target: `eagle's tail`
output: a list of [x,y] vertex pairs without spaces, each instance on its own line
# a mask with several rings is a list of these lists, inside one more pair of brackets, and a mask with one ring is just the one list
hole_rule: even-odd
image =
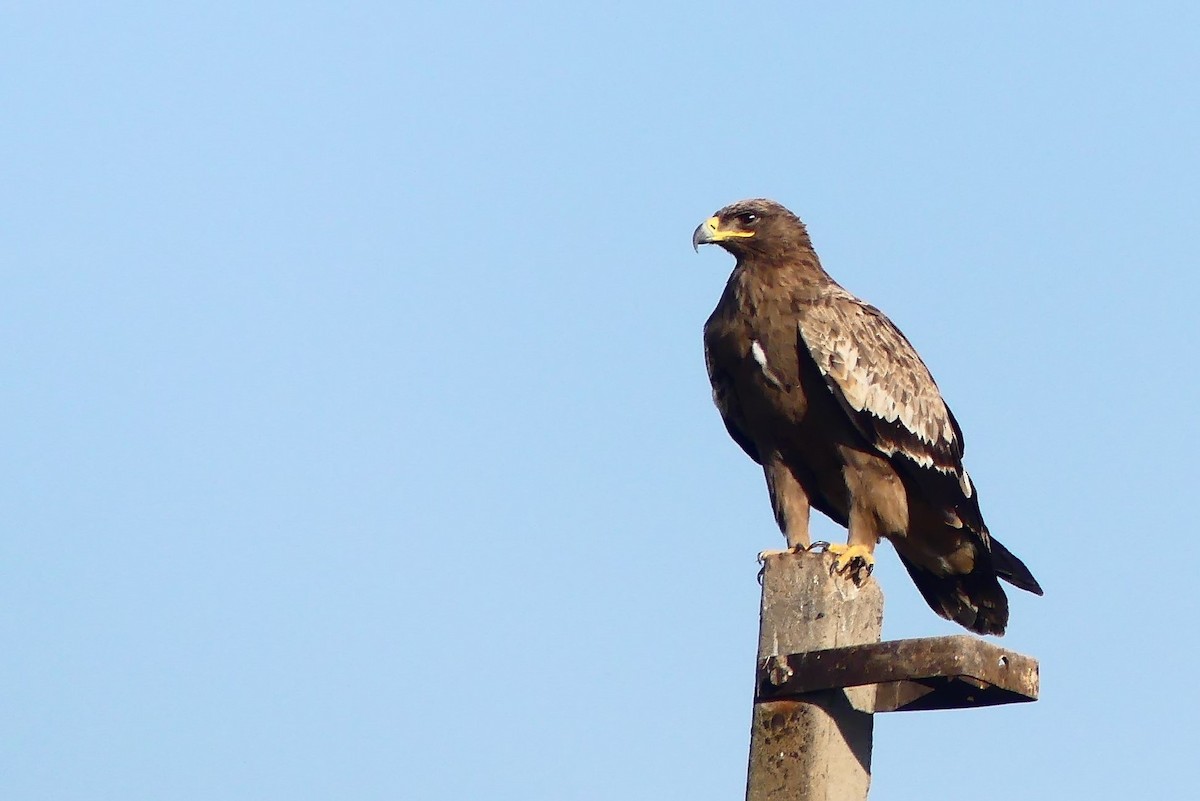
[[1041,587],[1024,564],[995,539],[990,539],[991,552],[976,560],[975,568],[968,574],[939,574],[906,557],[900,548],[896,548],[900,558],[923,597],[935,612],[979,634],[1004,635],[1009,615],[1008,599],[998,580],[1002,578],[1017,587],[1041,595]]
[[1043,591],[1039,584],[1025,564],[998,541],[990,537],[990,542],[993,567],[997,575],[1011,584],[1019,588],[1041,596]]
[[1008,600],[996,577],[995,572],[989,569],[978,569],[966,574],[939,575],[908,560],[901,554],[900,558],[920,592],[932,609],[943,617],[954,621],[976,633],[1004,635],[1009,615]]

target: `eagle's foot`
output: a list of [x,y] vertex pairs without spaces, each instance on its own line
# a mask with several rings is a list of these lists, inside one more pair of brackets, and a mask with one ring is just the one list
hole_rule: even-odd
[[811,551],[818,546],[828,547],[828,542],[817,542],[809,546],[797,545],[784,549],[770,549],[758,552],[757,561],[761,567],[758,572],[757,576],[758,584],[762,584],[765,567],[765,561],[767,558],[789,554],[805,553]]
[[828,551],[831,547],[830,543],[825,541],[816,541],[807,546],[797,545],[784,549],[770,549],[759,552],[757,556],[757,561],[761,567],[757,575],[758,584],[762,584],[765,567],[765,560],[771,557],[789,554],[807,553],[822,554]]
[[830,573],[844,576],[854,582],[856,586],[861,586],[871,574],[874,568],[874,559],[870,549],[862,545],[837,544],[828,546],[827,550],[835,556],[830,566]]
[[793,547],[784,549],[771,549],[760,551],[756,557],[758,564],[763,564],[767,558],[775,556],[797,553],[805,550],[801,547]]
[[808,553],[823,553],[830,548],[830,543],[823,541],[817,541],[808,546],[800,545],[795,545],[785,549],[770,549],[758,552],[757,561],[760,564],[764,563],[767,558],[777,556],[788,554]]

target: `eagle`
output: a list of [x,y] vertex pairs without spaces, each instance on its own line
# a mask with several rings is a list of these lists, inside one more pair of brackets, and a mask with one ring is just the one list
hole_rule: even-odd
[[829,545],[833,571],[861,585],[874,569],[873,551],[881,538],[889,539],[924,599],[936,613],[980,634],[1004,634],[1009,616],[1008,599],[998,579],[1041,596],[1042,589],[1025,564],[990,534],[981,514],[977,490],[963,465],[964,435],[930,372],[906,337],[880,310],[849,293],[824,271],[803,221],[777,202],[750,198],[722,208],[695,229],[692,245],[717,244],[737,259],[720,300],[704,327],[704,352],[715,403],[731,437],[763,470],[774,515],[789,549],[762,554],[808,551],[811,506],[849,530],[846,544]]

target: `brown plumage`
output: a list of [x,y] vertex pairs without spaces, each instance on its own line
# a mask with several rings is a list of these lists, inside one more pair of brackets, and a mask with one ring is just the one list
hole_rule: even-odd
[[848,546],[836,546],[837,565],[857,579],[870,570],[873,549],[881,537],[890,540],[927,603],[941,615],[981,634],[1004,634],[1009,604],[997,577],[1039,595],[1042,589],[1023,563],[988,534],[972,483],[963,465],[963,434],[926,366],[903,334],[883,313],[847,292],[824,271],[801,220],[773,200],[740,201],[722,209],[695,230],[693,245],[717,243],[738,259],[724,292],[704,329],[705,356],[715,401],[731,437],[763,468],[775,516],[792,549],[807,548],[810,505],[849,529]]

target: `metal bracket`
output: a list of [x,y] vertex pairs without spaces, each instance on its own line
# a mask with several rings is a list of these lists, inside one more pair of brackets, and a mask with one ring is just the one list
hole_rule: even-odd
[[1035,701],[1039,692],[1039,668],[1037,660],[967,635],[910,639],[768,657],[759,664],[755,703],[803,699],[808,694],[851,687],[876,685],[874,712],[956,709]]

